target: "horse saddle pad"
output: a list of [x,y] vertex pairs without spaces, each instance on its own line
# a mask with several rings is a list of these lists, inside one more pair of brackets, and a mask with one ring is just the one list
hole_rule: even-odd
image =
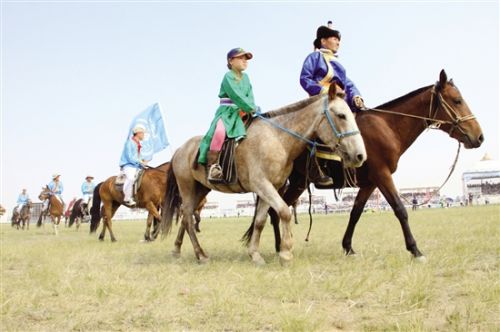
[[[135,179],[133,187],[133,194],[134,198],[136,197],[137,193],[140,188],[145,170],[144,169],[140,169],[137,173]],[[126,175],[124,173],[120,173],[115,179],[114,184],[116,190],[119,191],[123,191],[123,187],[126,179]]]

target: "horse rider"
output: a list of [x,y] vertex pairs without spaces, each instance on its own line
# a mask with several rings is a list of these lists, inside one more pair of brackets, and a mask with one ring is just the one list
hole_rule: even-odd
[[125,175],[125,182],[123,187],[124,195],[124,204],[131,207],[137,205],[133,198],[133,186],[138,170],[146,167],[148,161],[144,159],[141,153],[141,141],[144,140],[146,129],[142,124],[136,124],[132,130],[133,135],[127,140],[122,153],[119,165],[123,174]]
[[208,177],[209,180],[221,180],[223,175],[222,170],[218,162],[219,155],[226,136],[229,138],[234,138],[237,142],[246,136],[245,121],[255,112],[256,108],[252,87],[248,75],[242,71],[247,69],[248,64],[247,61],[253,58],[252,53],[246,51],[241,48],[234,48],[229,51],[226,58],[229,71],[225,74],[221,84],[219,95],[220,103],[210,127],[200,144],[200,150],[198,163],[205,164],[210,167]]
[[95,186],[93,182],[94,177],[89,175],[87,176],[86,176],[85,180],[81,186],[82,195],[83,201],[89,208],[92,200],[93,193]]
[[[57,173],[53,174],[51,183],[49,181],[48,187],[52,195],[56,196],[60,201],[64,207],[65,204],[63,199],[62,198],[62,193],[64,189],[63,183],[60,179],[61,175]],[[44,207],[48,207],[49,198],[44,203]]]
[[[303,64],[300,76],[300,83],[304,90],[311,96],[322,94],[327,94],[331,84],[337,84],[343,87],[346,93],[346,101],[353,112],[357,112],[366,109],[361,94],[353,82],[347,77],[345,68],[339,61],[337,53],[340,46],[341,35],[339,31],[332,28],[332,22],[328,21],[328,26],[321,26],[317,29],[316,38],[313,43],[315,51],[308,55]],[[314,183],[326,186],[333,184],[333,180],[324,174],[316,160],[315,163],[318,167],[313,172],[319,174],[311,174]]]
[[14,214],[16,213],[20,213],[23,206],[27,204],[27,203],[30,199],[26,189],[22,189],[22,191],[19,195],[17,201],[17,205],[14,209]]

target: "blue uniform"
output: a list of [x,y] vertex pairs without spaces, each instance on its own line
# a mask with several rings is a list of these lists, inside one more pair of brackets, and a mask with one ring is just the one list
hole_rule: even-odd
[[62,194],[63,190],[63,185],[61,181],[60,180],[57,184],[56,182],[52,180],[48,185],[48,187],[52,193],[53,193],[59,196]]
[[129,167],[138,168],[136,169],[142,168],[140,161],[144,159],[141,155],[139,145],[130,137],[125,144],[120,160],[119,167],[125,167],[123,166]]
[[22,194],[22,193],[18,196],[17,203],[17,208],[20,209],[27,203],[29,199],[29,195],[27,194]]
[[347,77],[345,68],[340,63],[335,55],[331,50],[325,49],[321,49],[308,55],[304,62],[300,77],[300,84],[309,95],[312,96],[328,92],[329,87],[331,83],[336,81],[341,83],[344,87],[346,94],[346,101],[353,112],[359,111],[354,105],[353,100],[355,96],[361,96],[361,94],[353,82]]
[[84,196],[87,195],[92,195],[94,190],[95,186],[93,182],[89,182],[86,181],[82,183],[81,189],[82,193]]

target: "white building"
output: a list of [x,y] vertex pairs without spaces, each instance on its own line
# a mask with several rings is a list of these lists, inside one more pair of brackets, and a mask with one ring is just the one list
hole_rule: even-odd
[[500,203],[500,162],[491,158],[487,152],[482,159],[474,164],[470,169],[463,173],[462,177],[463,183],[463,191],[465,199],[474,204],[495,203]]

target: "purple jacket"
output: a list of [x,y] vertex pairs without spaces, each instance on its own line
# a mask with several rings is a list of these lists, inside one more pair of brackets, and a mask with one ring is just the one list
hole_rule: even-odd
[[[309,95],[312,96],[320,94],[323,87],[318,83],[328,75],[328,66],[321,51],[316,51],[306,56],[300,76],[300,84]],[[361,94],[353,82],[347,77],[345,68],[339,63],[337,58],[330,53],[330,57],[332,60],[330,61],[333,71],[333,76],[328,82],[338,81],[343,85],[346,93],[346,101],[353,112],[360,111],[354,106],[353,99],[356,96],[361,96]]]

